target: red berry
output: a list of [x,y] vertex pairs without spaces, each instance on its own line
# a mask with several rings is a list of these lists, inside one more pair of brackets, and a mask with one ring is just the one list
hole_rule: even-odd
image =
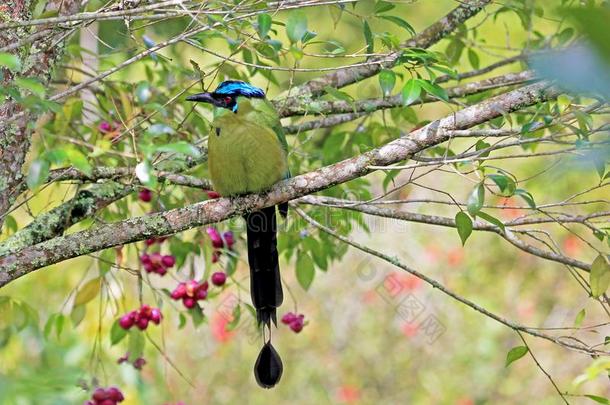
[[178,285],[171,294],[171,298],[175,300],[183,298],[186,294],[187,292],[187,288],[185,283],[179,283]]
[[146,189],[142,189],[139,193],[139,199],[144,202],[150,202],[152,199],[152,194],[151,190],[144,188]]
[[137,369],[137,370],[141,370],[146,363],[146,361],[145,359],[140,357],[141,358],[137,358],[133,363],[133,367]]
[[228,248],[231,249],[231,248],[234,244],[235,243],[234,236],[233,232],[229,231],[223,233],[223,238]]
[[119,320],[119,323],[120,327],[126,330],[130,329],[133,325],[134,323],[134,319],[129,315],[131,314],[125,314],[127,315],[123,315]]
[[213,247],[218,249],[223,247],[224,243],[220,234],[216,228],[212,227],[207,227],[206,231],[211,240],[212,244]]
[[148,327],[149,319],[144,317],[141,317],[136,323],[137,326],[140,330],[144,330]]
[[124,397],[122,393],[118,388],[114,387],[111,387],[107,389],[107,393],[109,394],[109,399],[114,400],[112,401],[120,402],[124,400]]
[[105,399],[107,400],[100,401],[96,404],[99,405],[116,405],[116,402],[110,399]]
[[211,279],[212,283],[217,286],[221,286],[225,284],[227,276],[224,272],[216,272],[212,274]]
[[167,273],[167,269],[164,267],[158,266],[160,267],[156,267],[155,272],[161,276],[163,276]]
[[156,252],[151,254],[150,255],[150,262],[156,265],[160,265],[162,263],[162,259],[163,257],[160,253]]
[[162,257],[162,264],[166,267],[173,267],[176,262],[176,260],[174,256],[172,255],[166,255]]
[[92,401],[87,401],[82,405],[97,405]]
[[106,121],[102,121],[98,126],[99,131],[105,133],[107,133],[113,131],[113,129],[112,124]]
[[291,330],[295,332],[296,333],[298,333],[303,329],[304,325],[304,315],[300,314],[301,315],[298,315],[296,319],[291,322],[289,326]]
[[209,288],[209,284],[207,280],[205,281],[204,282],[200,284],[198,288],[202,289],[207,291]]
[[143,265],[150,264],[151,264],[151,259],[150,255],[149,255],[145,253],[141,255],[140,260]]
[[162,318],[162,315],[159,309],[158,308],[154,308],[151,310],[150,319],[153,323],[154,323],[158,325],[160,322]]
[[94,392],[92,396],[92,399],[95,401],[102,401],[109,398],[109,393],[103,388],[97,388]]
[[281,322],[287,325],[291,324],[291,323],[297,319],[297,315],[291,312],[287,312],[281,319]]
[[151,313],[152,308],[148,305],[147,304],[143,304],[140,309],[140,315],[144,317],[149,318]]
[[145,244],[146,246],[150,246],[156,243],[156,239],[155,238],[145,239]]
[[155,267],[156,266],[151,263],[143,263],[143,267],[146,272],[149,273],[154,271]]
[[198,300],[204,300],[206,299],[208,294],[207,289],[199,288],[198,288],[195,295],[195,299]]
[[216,199],[221,197],[219,193],[215,191],[207,191],[207,195],[209,199]]
[[184,299],[183,297],[183,304],[186,308],[190,309],[194,307],[195,307],[196,303],[195,299],[189,297],[185,297]]

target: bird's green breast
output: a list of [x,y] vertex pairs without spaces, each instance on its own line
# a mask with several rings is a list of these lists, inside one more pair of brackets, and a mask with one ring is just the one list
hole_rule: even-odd
[[210,176],[215,190],[223,196],[228,196],[265,191],[277,182],[285,177],[288,170],[285,150],[273,129],[266,125],[266,121],[247,105],[240,103],[238,113],[234,113],[228,110],[217,115],[213,124],[220,131],[211,131],[208,143],[209,155],[208,160]]

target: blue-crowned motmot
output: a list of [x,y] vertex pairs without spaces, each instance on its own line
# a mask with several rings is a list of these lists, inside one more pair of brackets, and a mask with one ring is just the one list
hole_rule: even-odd
[[[277,112],[265,98],[264,91],[244,81],[223,81],[214,91],[190,95],[187,100],[212,104],[214,108],[213,130],[208,139],[208,161],[210,177],[215,190],[226,197],[265,191],[278,181],[290,177],[287,162],[287,144]],[[256,310],[258,323],[270,330],[271,322],[276,323],[276,309],[281,305],[283,298],[278,259],[277,242],[276,207],[269,207],[244,215],[247,231],[248,258],[250,269],[250,285],[252,302]],[[283,369],[281,360],[268,338],[257,359],[254,370],[258,384],[266,388],[271,388],[280,380]],[[280,204],[279,209],[281,214],[286,217],[288,204]]]

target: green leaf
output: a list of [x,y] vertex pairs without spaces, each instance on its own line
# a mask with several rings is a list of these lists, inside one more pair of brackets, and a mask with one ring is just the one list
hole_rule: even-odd
[[466,241],[471,234],[473,229],[473,224],[471,219],[465,212],[461,211],[456,214],[455,219],[456,224],[458,233],[462,242],[464,246]]
[[353,104],[354,101],[353,97],[348,94],[330,86],[326,86],[324,89],[327,94],[337,99],[348,102],[348,103]]
[[504,232],[505,230],[505,225],[498,219],[489,214],[486,213],[482,211],[478,211],[477,215],[481,218],[489,222],[498,227]]
[[444,101],[448,101],[449,99],[448,95],[444,89],[438,85],[425,80],[419,79],[415,79],[425,91],[431,95],[440,99]]
[[15,78],[15,84],[19,87],[30,91],[39,97],[44,97],[46,90],[42,83],[38,79],[34,78]]
[[27,179],[26,181],[29,188],[33,189],[42,184],[46,181],[49,175],[49,162],[45,160],[37,159],[32,162],[28,171]]
[[586,314],[586,312],[584,308],[580,310],[575,318],[574,325],[577,328],[581,326]]
[[100,290],[101,286],[101,278],[96,278],[89,281],[81,287],[76,295],[74,302],[74,306],[84,305],[94,299],[98,294]]
[[607,398],[599,396],[588,394],[584,395],[584,396],[596,402],[607,405],[610,405],[610,401]]
[[421,87],[417,81],[418,80],[410,79],[405,84],[402,89],[401,93],[403,105],[409,105],[413,103],[420,97],[421,91]]
[[110,338],[111,346],[112,346],[120,342],[128,334],[128,330],[123,329],[120,325],[118,320],[113,323],[110,333]]
[[[491,146],[490,144],[480,139],[476,141],[475,148],[476,151],[480,151],[488,148]],[[481,157],[488,157],[491,151],[485,151],[487,152],[482,152],[478,155]]]
[[7,229],[13,232],[16,232],[18,229],[18,224],[14,217],[10,215],[7,215],[5,218],[5,225]]
[[369,25],[367,21],[365,20],[363,24],[363,29],[364,35],[367,45],[367,51],[366,49],[367,54],[370,54],[374,52],[374,41],[372,32]]
[[20,60],[17,56],[12,54],[0,52],[0,66],[3,66],[13,71],[13,72],[17,72],[21,71],[22,68]]
[[315,273],[314,264],[312,258],[307,254],[303,252],[299,252],[296,265],[296,273],[297,279],[299,283],[303,289],[308,290],[314,278]]
[[65,316],[62,314],[57,314],[56,318],[54,324],[55,322],[56,336],[59,340],[62,333],[65,320]]
[[528,348],[525,346],[518,346],[513,348],[507,353],[505,367],[507,367],[512,363],[517,360],[521,358],[528,353]]
[[536,204],[533,197],[530,193],[523,189],[516,189],[514,193],[516,195],[517,195],[523,199],[532,209],[536,209]]
[[305,14],[301,11],[292,11],[289,15],[286,23],[286,27],[287,35],[291,43],[295,43],[301,40],[307,31],[307,18]]
[[259,36],[261,40],[265,39],[270,29],[272,22],[272,18],[269,14],[263,13],[265,14],[259,14],[257,18],[258,25],[257,30]]
[[474,70],[475,69],[479,69],[480,65],[480,62],[479,57],[476,52],[475,53],[472,49],[468,49],[467,55],[470,63]]
[[395,73],[392,70],[384,69],[379,73],[379,81],[384,97],[386,97],[390,95],[395,85],[396,77]]
[[375,3],[374,13],[377,14],[389,11],[395,8],[395,5],[391,3],[386,1],[381,0]]
[[477,215],[481,209],[484,203],[485,195],[485,191],[484,187],[482,183],[480,183],[474,188],[469,197],[467,201],[467,211],[473,216]]
[[86,306],[84,305],[74,306],[70,314],[70,317],[74,326],[75,327],[76,327],[81,323],[84,318],[86,314]]
[[493,180],[500,190],[504,196],[512,196],[516,190],[516,186],[515,182],[511,177],[501,174],[491,174],[486,176]]
[[403,28],[408,31],[411,35],[415,35],[416,33],[412,26],[406,21],[403,19],[399,17],[395,16],[378,16],[378,17],[389,21]]
[[200,326],[204,321],[205,319],[203,312],[203,311],[199,305],[197,304],[192,308],[188,310],[194,325],[196,327]]
[[604,255],[600,254],[593,262],[591,266],[590,278],[590,282],[591,292],[592,296],[596,298],[604,294],[607,290],[610,285],[610,265],[608,261]]
[[200,156],[201,154],[199,149],[193,145],[187,142],[183,141],[157,146],[154,150],[157,152],[178,153],[182,154],[196,158]]
[[142,357],[144,351],[145,343],[145,338],[143,332],[136,328],[132,328],[128,333],[129,337],[128,347],[127,351],[129,354],[129,362],[133,362],[138,358]]
[[92,174],[92,167],[87,158],[87,156],[77,149],[73,148],[68,148],[66,152],[68,162],[74,167],[85,174],[89,176]]

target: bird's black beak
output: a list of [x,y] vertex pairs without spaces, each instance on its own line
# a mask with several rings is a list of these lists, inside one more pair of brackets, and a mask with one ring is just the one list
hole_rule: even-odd
[[213,104],[215,103],[215,100],[209,92],[201,92],[203,93],[199,93],[191,95],[187,97],[186,98],[187,101],[202,102]]

